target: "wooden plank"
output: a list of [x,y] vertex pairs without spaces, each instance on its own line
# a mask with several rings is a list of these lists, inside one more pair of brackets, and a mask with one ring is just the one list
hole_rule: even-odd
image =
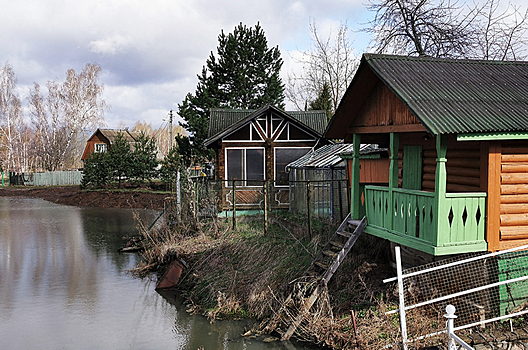
[[528,213],[528,203],[523,203],[519,204],[501,204],[500,209],[501,207],[501,214],[519,214]]
[[528,213],[523,213],[525,214],[501,214],[500,217],[500,225],[501,227],[506,226],[528,226]]
[[528,154],[528,147],[524,147],[504,146],[506,147],[502,147],[502,153],[505,154]]
[[480,178],[465,176],[450,175],[449,170],[448,173],[447,178],[448,184],[455,184],[472,186],[479,187],[480,190]]
[[500,229],[501,235],[501,240],[513,240],[528,239],[528,226],[517,226],[503,227],[503,225]]
[[480,188],[480,186],[472,186],[468,185],[452,184],[448,183],[447,186],[447,192],[479,192]]
[[511,154],[513,155],[503,154],[501,158],[503,163],[516,162],[528,162],[528,154]]
[[502,164],[502,173],[521,173],[528,172],[528,162],[519,162],[517,163],[512,163]]
[[504,184],[528,184],[528,173],[503,173],[501,176],[501,183]]
[[501,141],[490,141],[489,145],[488,160],[488,194],[487,209],[486,211],[488,220],[487,221],[487,233],[488,251],[496,251],[499,249],[500,235],[500,211],[501,189],[500,181],[501,161]]
[[404,146],[403,167],[403,188],[417,190],[421,190],[422,164],[422,146]]
[[397,125],[375,126],[356,126],[348,128],[348,134],[355,134],[384,133],[393,133],[412,132],[416,132],[427,131],[425,127],[420,124],[412,124],[408,125]]
[[506,194],[504,195],[511,194],[528,194],[528,185],[516,184],[514,185],[501,185],[500,188],[500,194]]
[[500,195],[501,205],[506,204],[528,203],[528,195]]
[[480,174],[480,169],[463,167],[453,167],[448,164],[447,168],[447,172],[448,176],[451,175],[463,176],[467,177],[476,178],[480,179],[481,173]]

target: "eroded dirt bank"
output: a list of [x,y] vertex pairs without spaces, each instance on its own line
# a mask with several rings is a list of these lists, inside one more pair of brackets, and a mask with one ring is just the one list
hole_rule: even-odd
[[140,191],[136,190],[119,191],[115,190],[101,190],[95,191],[85,190],[81,190],[79,186],[55,186],[51,187],[10,187],[0,188],[0,197],[25,197],[40,198],[55,203],[83,207],[122,208],[153,209],[158,210],[163,209],[168,197],[170,197],[170,193]]

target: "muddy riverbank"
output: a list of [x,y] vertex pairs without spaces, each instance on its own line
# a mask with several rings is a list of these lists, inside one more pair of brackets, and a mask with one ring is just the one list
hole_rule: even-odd
[[40,198],[54,203],[82,207],[121,208],[149,209],[162,210],[171,194],[167,192],[156,192],[138,189],[122,190],[81,190],[79,186],[53,186],[51,187],[10,187],[0,188],[0,197],[21,197]]

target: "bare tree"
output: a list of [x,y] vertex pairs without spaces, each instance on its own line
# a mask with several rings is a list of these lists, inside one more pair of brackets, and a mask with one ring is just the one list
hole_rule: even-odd
[[17,143],[17,133],[23,128],[24,124],[21,111],[21,101],[16,93],[17,81],[13,68],[9,64],[5,63],[0,69],[0,149],[5,159],[4,168],[8,170],[17,171],[21,170],[19,165],[16,161]]
[[300,58],[293,60],[303,65],[303,72],[299,75],[293,72],[289,73],[287,86],[285,94],[288,99],[300,110],[306,109],[309,104],[317,99],[322,90],[325,83],[327,84],[330,90],[332,105],[332,112],[334,112],[342,96],[350,83],[358,65],[358,61],[354,54],[352,45],[348,38],[349,29],[346,23],[342,23],[339,28],[334,38],[331,33],[327,38],[322,38],[319,33],[314,19],[310,23],[310,29],[312,36],[312,45],[310,49],[303,52]]
[[525,49],[526,43],[525,35],[527,27],[527,13],[521,14],[519,7],[511,6],[503,12],[499,13],[499,0],[487,0],[483,3],[476,3],[469,7],[460,6],[457,1],[445,0],[371,0],[367,8],[374,12],[375,16],[364,30],[372,34],[375,48],[380,53],[390,53],[439,57],[493,59],[520,59]]
[[104,124],[103,116],[106,106],[102,96],[103,87],[97,81],[101,70],[98,65],[87,64],[78,75],[74,70],[68,70],[65,81],[61,83],[51,81],[47,83],[47,93],[45,97],[37,83],[30,92],[29,103],[32,120],[38,145],[42,167],[48,170],[55,170],[74,167],[78,165],[86,140],[86,130],[95,128]]
[[526,52],[528,44],[528,39],[526,35],[528,28],[528,9],[522,13],[520,7],[510,4],[504,11],[500,12],[500,0],[488,0],[481,9],[480,14],[480,23],[479,50],[476,56],[488,60],[517,60],[526,58]]

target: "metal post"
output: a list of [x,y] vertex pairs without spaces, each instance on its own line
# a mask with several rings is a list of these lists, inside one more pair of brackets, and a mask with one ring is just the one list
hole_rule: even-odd
[[264,206],[264,235],[267,235],[268,225],[268,208],[267,189],[267,183],[265,179],[263,182],[263,186]]
[[235,230],[236,230],[236,179],[233,179],[233,200],[233,220],[232,229]]
[[443,316],[447,318],[447,326],[448,346],[448,350],[457,350],[457,343],[467,350],[475,350],[471,346],[461,339],[461,338],[454,334],[454,319],[458,318],[455,314],[456,308],[452,305],[448,305],[446,308],[446,315]]
[[395,249],[398,284],[399,304],[400,323],[402,336],[402,349],[407,350],[407,333],[406,322],[405,307],[404,292],[402,272],[402,268],[400,247],[396,245]]
[[306,183],[307,189],[306,188],[307,196],[307,206],[308,224],[308,233],[310,241],[312,239],[311,226],[311,213],[310,206],[311,208],[310,199],[310,182],[308,179]]
[[454,319],[458,317],[454,314],[456,310],[456,308],[452,305],[448,305],[446,308],[446,315],[443,316],[447,318],[447,324],[448,346],[448,350],[457,350],[457,346],[455,340],[450,336],[453,332],[454,324]]

